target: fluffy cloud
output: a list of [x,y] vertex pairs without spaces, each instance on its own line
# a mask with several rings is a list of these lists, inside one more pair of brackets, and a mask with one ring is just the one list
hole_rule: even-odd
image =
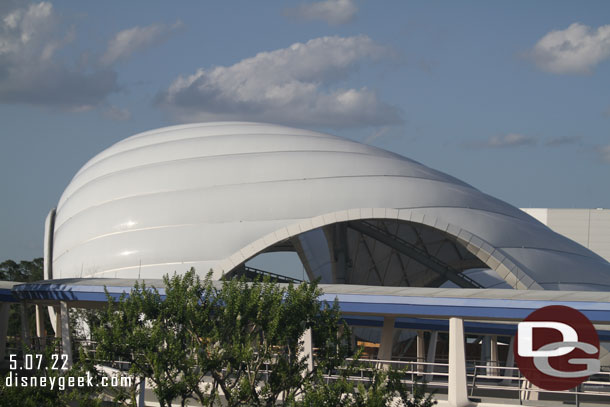
[[304,20],[321,20],[333,25],[343,24],[352,21],[358,11],[358,7],[355,5],[353,0],[326,0],[324,1],[303,4],[295,8],[290,8],[285,11],[286,15]]
[[60,24],[51,4],[46,1],[21,8],[4,8],[0,18],[0,103],[21,103],[57,106],[75,110],[85,110],[98,104],[118,88],[115,71],[107,69],[88,69],[81,67],[70,67],[56,59],[55,52],[73,39],[73,32],[61,33],[59,30]]
[[182,27],[182,23],[178,22],[172,25],[162,24],[155,24],[142,27],[138,26],[118,32],[109,42],[106,52],[102,56],[101,61],[103,65],[110,65],[119,60],[125,59],[134,53],[141,50],[163,41],[172,33]]
[[608,145],[598,146],[596,150],[602,160],[608,163],[610,163],[610,144],[606,144]]
[[200,69],[192,75],[177,78],[166,91],[159,94],[157,99],[160,104],[170,109],[183,120],[259,120],[291,124],[319,125],[337,127],[349,127],[396,124],[402,122],[398,109],[379,101],[375,93],[367,88],[351,89],[331,87],[346,78],[355,69],[360,61],[377,59],[389,54],[388,50],[372,41],[369,37],[361,35],[353,37],[326,37],[313,39],[305,43],[296,43],[287,48],[261,53],[230,66],[218,66],[207,70]]
[[482,141],[477,141],[468,143],[465,145],[469,147],[490,148],[508,148],[524,146],[532,146],[537,143],[536,139],[532,137],[516,133],[509,133],[507,134],[498,135],[490,137],[488,140]]
[[538,67],[544,71],[557,74],[587,74],[599,63],[610,56],[610,25],[600,26],[595,30],[588,26],[578,23],[574,23],[564,30],[551,31],[539,40],[529,55]]

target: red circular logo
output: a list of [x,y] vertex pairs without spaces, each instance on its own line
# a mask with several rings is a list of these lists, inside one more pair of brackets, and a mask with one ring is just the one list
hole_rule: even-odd
[[596,330],[587,317],[575,309],[565,306],[554,305],[541,308],[533,312],[522,322],[518,326],[518,330],[514,343],[515,360],[522,374],[533,384],[543,389],[557,391],[572,389],[586,380],[592,374],[599,372],[600,368],[599,359],[599,340]]

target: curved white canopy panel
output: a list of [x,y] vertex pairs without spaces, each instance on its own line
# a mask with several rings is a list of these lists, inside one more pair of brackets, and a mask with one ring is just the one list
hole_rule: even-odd
[[463,286],[472,286],[462,271],[473,268],[491,268],[513,288],[584,289],[610,290],[610,264],[587,249],[555,233],[525,213],[450,176],[399,155],[364,144],[311,131],[258,123],[220,122],[169,127],[134,135],[108,148],[90,160],[75,176],[59,200],[53,229],[51,278],[94,277],[154,278],[195,267],[201,275],[213,268],[217,278],[264,250],[297,250],[311,275],[328,281],[380,285],[439,285],[448,280]]

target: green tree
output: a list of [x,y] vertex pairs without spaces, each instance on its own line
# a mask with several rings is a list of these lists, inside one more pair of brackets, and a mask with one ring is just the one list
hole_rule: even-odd
[[[412,404],[414,400],[396,373],[373,369],[371,381],[357,385],[350,378],[358,367],[358,361],[346,363],[346,358],[354,356],[349,344],[350,330],[342,320],[338,304],[321,303],[319,299],[321,293],[316,284],[282,285],[267,280],[251,282],[241,280],[213,281],[210,274],[202,281],[192,268],[187,274],[164,278],[165,297],[154,287],[136,285],[129,296],[124,295],[118,300],[109,299],[108,305],[99,317],[100,325],[94,329],[94,338],[97,342],[97,357],[104,360],[122,360],[131,362],[128,374],[138,377],[146,377],[154,383],[154,391],[162,407],[176,402],[183,406],[193,399],[204,405],[295,406],[335,405],[340,406],[389,405],[392,401],[405,406],[431,406],[429,397],[423,404]],[[301,337],[311,328],[316,349],[316,362],[312,370],[308,370]],[[333,373],[336,380],[328,380],[326,373]],[[136,398],[135,390],[131,396],[132,403]]]
[[[189,319],[202,316],[194,312],[204,292],[204,287],[195,283],[192,272],[182,277],[166,278],[166,297],[164,301],[157,290],[143,285],[136,285],[129,297],[123,296],[118,302],[109,297],[109,306],[100,316],[100,325],[94,331],[94,337],[98,343],[96,357],[107,360],[122,360],[130,362],[129,374],[139,377],[146,377],[155,383],[155,392],[162,406],[169,406],[175,398],[179,398],[183,406],[198,390],[198,383],[202,380],[205,373],[198,368],[195,351],[198,338],[193,333]],[[206,308],[202,306],[201,311],[205,312]]]
[[8,281],[29,282],[38,281],[43,279],[43,258],[36,258],[31,261],[21,261],[18,263],[12,260],[7,260],[1,263],[0,264],[0,280]]
[[[118,301],[109,300],[109,305],[101,317],[101,325],[95,331],[99,357],[112,360],[121,359],[131,361],[130,374],[149,378],[154,382],[156,395],[162,405],[169,405],[177,398],[182,406],[191,398],[205,405],[212,405],[219,402],[221,392],[227,405],[276,405],[281,396],[285,403],[295,399],[315,372],[306,373],[306,360],[298,355],[302,349],[301,338],[306,329],[313,327],[315,339],[324,345],[320,350],[326,356],[323,362],[318,364],[319,369],[331,369],[341,363],[341,357],[327,357],[346,347],[336,335],[340,316],[336,306],[321,307],[318,298],[320,293],[315,284],[290,285],[286,287],[267,281],[249,282],[232,280],[214,284],[209,274],[203,281],[191,270],[183,276],[165,277],[165,299],[155,288],[137,285],[128,297],[124,296]],[[202,388],[201,383],[205,377],[208,385]]]
[[[0,263],[0,280],[6,281],[25,282],[31,282],[43,280],[43,258],[36,258],[30,261],[21,261],[18,263],[12,260],[6,260]],[[15,305],[10,307],[8,331],[7,335],[11,337],[21,336],[21,317],[19,307]],[[29,306],[26,309],[26,314],[28,319],[30,331],[30,336],[32,336],[36,326],[35,311],[35,307]],[[46,312],[43,315],[45,328],[47,332],[52,332],[52,327],[51,322]]]
[[[353,357],[343,363],[340,369],[334,371],[330,381],[327,376],[318,374],[307,386],[303,399],[295,405],[302,407],[311,407],[331,405],[341,407],[378,407],[382,406],[405,407],[431,407],[437,403],[433,398],[433,394],[428,393],[426,385],[418,383],[417,378],[413,384],[405,383],[406,369],[402,370],[378,368],[369,361],[360,360],[360,353],[363,349],[359,349]],[[360,371],[363,367],[366,371],[364,380],[362,381]]]

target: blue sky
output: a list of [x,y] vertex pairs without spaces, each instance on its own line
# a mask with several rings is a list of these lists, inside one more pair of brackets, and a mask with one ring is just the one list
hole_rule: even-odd
[[230,1],[34,2],[3,0],[0,4],[0,185],[3,195],[0,216],[0,259],[29,259],[42,255],[44,220],[77,170],[91,157],[112,144],[135,133],[176,123],[229,119],[274,122],[323,131],[386,148],[453,175],[490,194],[519,207],[610,207],[610,3],[605,1],[571,2],[551,1],[471,2],[331,0],[318,2]]

